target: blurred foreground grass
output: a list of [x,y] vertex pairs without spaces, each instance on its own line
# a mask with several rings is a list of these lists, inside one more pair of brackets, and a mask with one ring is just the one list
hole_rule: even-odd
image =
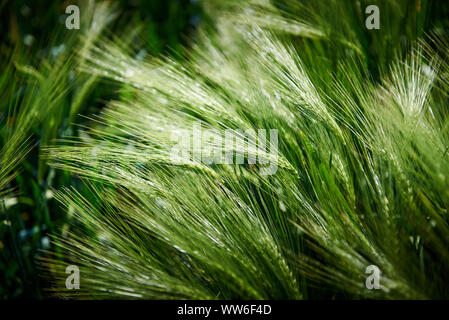
[[[19,165],[11,171],[15,173],[0,189],[0,210],[0,299],[23,297],[43,298],[42,285],[36,266],[36,259],[40,249],[50,249],[49,233],[58,234],[64,224],[65,214],[53,197],[52,189],[70,185],[82,187],[78,179],[65,172],[49,168],[40,157],[40,147],[53,141],[77,134],[72,123],[83,125],[87,120],[81,116],[98,113],[103,107],[104,101],[118,96],[120,87],[115,84],[98,82],[95,76],[81,75],[74,67],[75,51],[80,49],[82,37],[96,37],[101,33],[122,35],[140,56],[179,53],[193,35],[202,15],[200,5],[195,1],[174,0],[170,1],[111,1],[118,15],[113,17],[97,16],[105,25],[103,30],[97,30],[90,23],[95,10],[93,1],[79,2],[82,25],[81,30],[65,30],[65,7],[76,2],[66,1],[1,1],[0,6],[0,35],[1,39],[0,54],[0,143],[4,168],[15,158]],[[12,154],[26,145],[25,152],[11,158]],[[55,86],[45,87],[46,83],[52,78]],[[9,189],[8,193],[3,192],[5,187]]]

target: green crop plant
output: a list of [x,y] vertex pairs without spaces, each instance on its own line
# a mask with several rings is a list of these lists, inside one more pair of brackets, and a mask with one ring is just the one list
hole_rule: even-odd
[[[448,7],[433,1],[248,1],[204,1],[205,19],[188,48],[172,54],[141,56],[124,34],[86,34],[72,58],[63,60],[54,77],[37,72],[52,97],[49,109],[70,86],[58,80],[69,65],[74,69],[79,89],[70,110],[72,122],[93,83],[106,83],[119,89],[100,112],[86,114],[86,120],[69,135],[51,135],[39,155],[39,160],[54,171],[67,173],[78,182],[50,190],[67,215],[62,232],[52,232],[55,246],[43,251],[39,258],[40,273],[46,280],[48,293],[59,297],[85,299],[312,299],[316,298],[375,299],[448,299],[449,241],[449,140],[448,123],[449,74]],[[173,159],[178,138],[199,124],[215,139],[201,141],[198,152],[232,153],[274,161],[273,154],[255,149],[247,132],[275,129],[278,133],[277,145],[267,138],[269,150],[276,150],[277,171],[262,175],[262,163],[206,163],[194,155]],[[367,30],[365,7],[375,4],[380,8],[380,30]],[[26,134],[20,135],[13,150],[3,154],[10,159],[23,159],[28,149]],[[66,287],[68,265],[79,266],[81,286],[77,291]],[[366,284],[368,266],[376,266],[380,271],[380,288],[371,290]],[[224,131],[236,132],[236,143],[230,147],[217,137]],[[12,180],[17,169],[5,166],[5,184]],[[43,104],[35,97],[27,104],[31,110],[41,110]],[[27,117],[16,132],[25,132]],[[104,9],[111,15],[118,10],[105,5]],[[0,83],[8,83],[9,73],[5,73]],[[43,90],[43,99],[50,96]]]

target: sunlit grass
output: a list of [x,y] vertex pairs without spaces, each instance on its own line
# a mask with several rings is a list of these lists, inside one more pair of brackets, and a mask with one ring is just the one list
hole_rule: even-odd
[[[364,22],[365,3],[330,1],[283,2],[251,1],[246,4],[235,1],[205,3],[205,11],[214,19],[213,27],[206,24],[198,32],[193,47],[176,58],[164,56],[142,58],[131,49],[125,35],[102,36],[97,29],[85,34],[78,51],[54,64],[59,68],[23,69],[36,78],[38,92],[18,112],[17,136],[5,144],[4,162],[15,166],[2,166],[0,183],[8,185],[30,146],[25,144],[30,134],[25,130],[36,122],[50,125],[64,120],[56,116],[60,98],[75,87],[67,118],[74,121],[85,99],[100,79],[121,87],[117,97],[98,114],[90,115],[75,135],[52,135],[41,142],[45,147],[38,160],[53,170],[70,172],[74,178],[82,180],[83,189],[78,184],[52,191],[67,213],[68,225],[53,236],[55,246],[39,259],[51,293],[67,298],[270,299],[345,298],[419,299],[448,297],[449,238],[448,83],[448,37],[438,26],[430,36],[423,33],[427,1],[384,1],[381,30],[367,31]],[[179,133],[189,131],[198,123],[217,135],[225,130],[274,129],[279,130],[278,170],[272,175],[260,174],[260,164],[207,164],[195,158],[174,162],[171,153]],[[81,290],[66,290],[66,269],[68,264],[80,266]],[[376,265],[381,271],[380,290],[365,288],[366,267]],[[102,4],[97,9],[108,23],[114,15],[114,9]],[[70,68],[76,73],[75,83],[64,83]],[[201,148],[222,150],[222,145],[202,143]],[[245,154],[242,142],[229,151]],[[0,79],[0,87],[9,81],[9,70]]]

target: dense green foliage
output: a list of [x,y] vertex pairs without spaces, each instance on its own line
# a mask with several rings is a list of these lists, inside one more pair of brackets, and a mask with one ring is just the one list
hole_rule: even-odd
[[[105,101],[116,97],[119,86],[108,83],[100,83],[96,77],[78,72],[78,68],[82,62],[76,58],[80,51],[86,50],[100,34],[113,32],[126,38],[127,43],[137,50],[141,56],[179,51],[186,38],[195,29],[201,10],[198,4],[192,4],[187,1],[137,1],[130,5],[128,1],[114,2],[114,6],[100,6],[95,9],[93,1],[80,2],[81,30],[66,30],[65,25],[65,8],[68,4],[56,1],[18,1],[12,2],[4,1],[0,3],[1,29],[0,65],[2,72],[0,76],[0,147],[1,151],[0,180],[0,207],[0,299],[19,297],[42,297],[47,286],[37,268],[37,258],[41,249],[50,249],[49,234],[60,234],[68,215],[53,198],[52,191],[68,185],[82,187],[79,180],[67,172],[57,171],[47,166],[47,161],[41,157],[42,147],[59,138],[79,134],[73,124],[83,125],[88,121],[81,115],[90,115],[102,109]],[[92,26],[94,11],[98,22],[97,26]]]
[[[149,18],[136,9],[104,3],[82,7],[85,28],[75,35],[59,26],[44,54],[17,44],[5,45],[2,52],[7,58],[0,80],[1,146],[0,189],[2,193],[1,265],[6,277],[0,288],[2,297],[25,295],[41,296],[44,287],[52,294],[72,298],[136,298],[257,299],[358,298],[411,299],[448,298],[449,241],[449,113],[449,6],[438,1],[410,0],[360,1],[227,1],[203,1],[204,19],[185,49],[179,44],[180,32],[189,32],[177,6],[168,6],[168,16],[181,22],[159,22],[152,13]],[[181,131],[190,130],[198,121],[218,137],[223,130],[272,129],[279,130],[278,171],[273,175],[260,175],[259,165],[206,164],[194,158],[173,162],[171,152]],[[66,265],[79,265],[82,285],[80,290],[65,290]],[[372,3],[379,6],[381,14],[380,31],[365,28],[365,8]],[[368,290],[365,286],[368,265],[377,265],[381,272],[381,290]],[[272,155],[244,149],[242,142],[229,151],[267,159]],[[222,150],[223,145],[215,140],[202,143],[206,150]],[[185,4],[193,17],[200,11],[194,3]]]

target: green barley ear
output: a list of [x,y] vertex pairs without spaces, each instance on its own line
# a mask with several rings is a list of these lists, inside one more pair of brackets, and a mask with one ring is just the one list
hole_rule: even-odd
[[[51,292],[68,298],[291,299],[328,296],[359,298],[408,299],[444,298],[449,296],[447,287],[449,254],[448,121],[447,55],[435,51],[414,43],[423,14],[407,1],[389,2],[383,7],[384,21],[398,24],[391,33],[392,39],[380,34],[368,36],[361,16],[365,2],[308,2],[298,5],[288,0],[282,7],[263,1],[251,1],[247,4],[228,1],[207,4],[207,12],[217,17],[215,26],[201,28],[194,48],[180,60],[167,57],[136,58],[126,47],[125,41],[102,39],[82,52],[80,71],[120,83],[126,93],[108,104],[101,114],[91,117],[91,122],[80,136],[46,148],[45,156],[51,166],[68,171],[83,179],[85,189],[70,188],[58,191],[57,198],[73,218],[68,232],[54,239],[64,255],[55,254],[43,261],[52,281]],[[245,142],[259,129],[278,129],[277,154],[261,153],[263,160],[277,160],[277,171],[270,175],[261,174],[260,163],[206,163],[188,152],[191,148],[177,143],[184,137],[194,145],[190,135],[198,124],[212,136],[196,150],[201,154],[205,150],[243,154],[246,160],[259,154],[252,143],[245,150]],[[80,290],[70,290],[65,287],[67,265],[78,265],[82,284]],[[224,131],[235,132],[237,143],[227,147],[220,138]],[[367,284],[370,270],[380,270],[379,286],[374,288]],[[404,48],[397,44],[404,28],[410,44]],[[415,12],[417,19],[407,18],[399,25],[404,9]],[[173,159],[172,153],[175,146],[189,155]],[[375,60],[369,44],[370,36],[377,47]],[[313,15],[293,15],[302,10]],[[336,9],[340,16],[332,16],[330,9]],[[238,18],[228,19],[237,12]]]

